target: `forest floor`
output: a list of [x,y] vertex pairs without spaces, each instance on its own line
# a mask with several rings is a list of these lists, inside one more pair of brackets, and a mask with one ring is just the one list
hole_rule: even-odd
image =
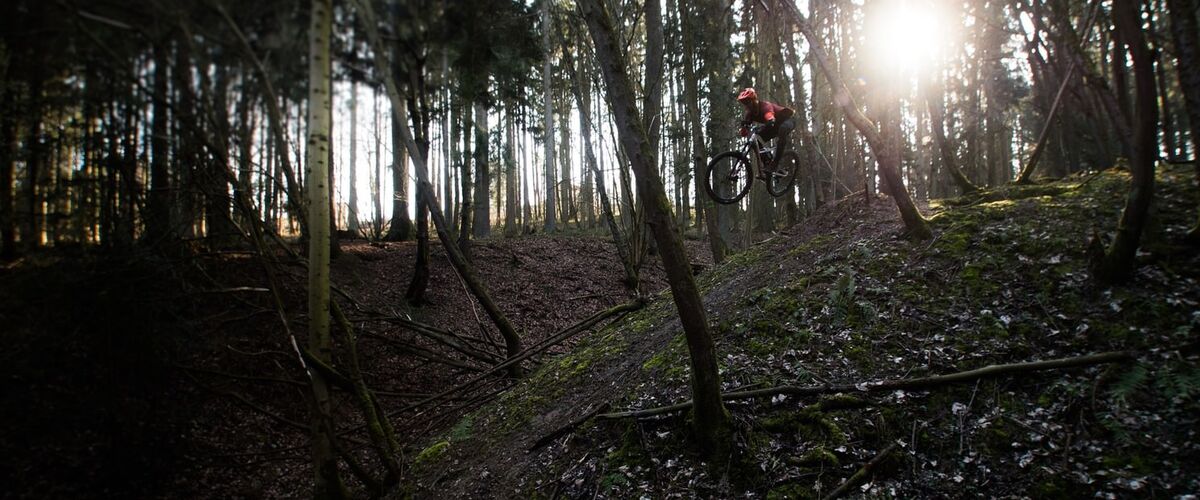
[[[403,299],[412,273],[414,243],[346,242],[332,273],[355,329],[365,375],[401,436],[408,479],[400,495],[455,498],[536,497],[812,497],[827,494],[889,445],[893,450],[853,492],[867,496],[934,497],[1175,496],[1200,492],[1196,337],[1200,328],[1200,256],[1179,242],[1198,209],[1191,167],[1163,167],[1157,217],[1133,283],[1111,289],[1092,282],[1087,270],[1087,238],[1094,232],[1112,234],[1129,177],[1118,170],[935,203],[927,209],[936,235],[928,242],[906,240],[890,200],[848,199],[714,267],[702,242],[688,241],[716,339],[725,390],[848,383],[943,374],[994,364],[1048,359],[1115,350],[1137,350],[1136,362],[999,377],[934,389],[743,400],[727,404],[735,422],[734,447],[712,464],[699,459],[681,412],[642,420],[599,418],[604,412],[651,408],[688,399],[688,364],[679,321],[653,256],[644,268],[645,308],[586,332],[526,364],[531,374],[519,380],[497,377],[429,407],[413,404],[477,374],[489,366],[399,326],[398,318],[419,321],[464,338],[479,350],[499,357],[498,336],[434,242],[427,305],[409,308]],[[17,498],[132,497],[276,498],[306,495],[311,479],[307,442],[308,388],[289,337],[306,338],[304,266],[283,257],[278,272],[288,324],[283,329],[262,266],[247,251],[201,252],[180,260],[139,253],[118,257],[60,248],[0,269],[0,367],[0,478],[8,485],[0,496]],[[630,301],[612,245],[600,236],[532,236],[482,240],[472,247],[482,279],[530,345],[606,308]],[[336,422],[349,454],[376,471],[351,395],[338,390]]]
[[937,202],[929,209],[935,238],[919,243],[905,238],[890,200],[848,200],[698,277],[716,342],[724,390],[847,384],[865,389],[867,382],[947,374],[995,364],[1054,359],[1118,350],[1135,351],[1134,361],[1073,369],[1020,373],[936,388],[804,397],[782,395],[728,402],[735,426],[733,449],[709,463],[700,459],[682,412],[641,419],[604,417],[603,413],[659,407],[689,399],[689,368],[680,323],[668,295],[662,294],[646,308],[587,337],[577,347],[429,441],[413,463],[416,497],[611,498],[806,498],[826,496],[871,462],[867,476],[849,485],[851,496],[918,498],[1032,497],[1043,498],[1188,497],[1200,492],[1199,407],[1200,255],[1181,241],[1197,212],[1194,170],[1188,165],[1160,170],[1156,219],[1139,254],[1137,275],[1126,286],[1104,287],[1089,277],[1087,251],[1090,234],[1112,235],[1128,184],[1128,173],[1115,170],[1028,187],[1007,187],[977,196]]
[[[276,498],[303,495],[311,476],[307,443],[307,383],[266,287],[267,275],[248,251],[201,252],[182,260],[147,254],[112,256],[59,248],[0,269],[0,338],[8,347],[0,356],[7,373],[0,382],[0,470],[8,478],[3,498],[134,497]],[[360,333],[358,348],[366,378],[396,422],[402,441],[419,447],[433,430],[439,430],[513,382],[502,377],[429,408],[411,409],[412,402],[456,384],[488,366],[394,325],[387,317],[409,318],[474,341],[479,349],[500,358],[499,335],[456,274],[436,240],[431,248],[431,273],[425,305],[410,307],[404,299],[412,275],[416,243],[379,243],[351,240],[342,242],[342,255],[333,262],[333,282],[346,295],[338,297]],[[533,236],[479,240],[472,247],[473,260],[492,295],[530,345],[597,312],[631,300],[612,243],[591,233],[559,237]],[[302,345],[306,336],[304,267],[281,256],[280,280],[291,333]],[[338,392],[339,424],[356,457],[373,466],[352,397]],[[649,256],[642,272],[642,290],[658,291],[667,287],[656,257]],[[712,264],[700,242],[688,241],[699,267]],[[550,348],[548,356],[568,351],[573,341]],[[414,349],[447,361],[430,361],[414,354]]]

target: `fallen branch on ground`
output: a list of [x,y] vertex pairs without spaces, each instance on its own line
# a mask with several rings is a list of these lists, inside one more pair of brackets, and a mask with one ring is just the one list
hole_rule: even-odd
[[642,308],[646,302],[640,300],[636,300],[600,312],[571,327],[570,327],[507,359],[503,362],[461,384],[424,399],[406,407],[388,414],[389,417],[408,411],[419,408],[431,402],[439,400],[468,388],[487,378],[553,346],[581,332],[610,317]]
[[500,359],[494,355],[475,348],[467,344],[464,338],[451,332],[405,318],[397,316],[381,316],[370,319],[376,321],[380,321],[395,324],[450,348],[472,358],[490,364],[497,363]]
[[[951,374],[909,379],[894,379],[854,384],[803,386],[780,386],[755,390],[725,393],[721,399],[728,401],[787,395],[806,396],[837,393],[874,392],[891,391],[901,389],[923,389],[1016,373],[1070,368],[1133,360],[1135,353],[1131,351],[1113,351],[1104,353],[1042,361],[993,365]],[[642,418],[687,410],[693,405],[690,400],[679,404],[642,410],[601,414],[595,417],[602,419]]]
[[465,362],[437,354],[432,351],[377,333],[363,330],[359,335],[378,340],[420,358],[433,362],[473,372],[477,372],[484,371],[484,369]]
[[898,443],[892,443],[881,451],[875,457],[865,464],[849,478],[840,485],[829,494],[822,499],[824,500],[833,500],[849,492],[849,490],[869,477],[878,466],[898,447]]
[[196,373],[200,373],[247,381],[284,384],[307,388],[308,384],[302,381],[289,379],[243,375],[208,369],[195,367],[174,363],[173,366],[180,369]]

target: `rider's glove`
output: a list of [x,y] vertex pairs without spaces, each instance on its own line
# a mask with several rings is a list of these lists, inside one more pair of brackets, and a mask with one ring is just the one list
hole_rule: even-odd
[[747,137],[749,134],[749,130],[747,127],[743,126],[744,127],[741,127],[739,132],[741,137]]
[[766,124],[767,127],[775,127],[776,123],[776,121],[773,117],[772,119],[768,120]]

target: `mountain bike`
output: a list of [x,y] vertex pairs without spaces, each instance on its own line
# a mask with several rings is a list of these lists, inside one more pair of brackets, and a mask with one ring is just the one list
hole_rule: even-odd
[[705,187],[710,197],[720,204],[733,204],[741,200],[749,191],[755,177],[766,182],[767,191],[773,196],[778,197],[788,192],[794,181],[799,164],[799,155],[793,150],[784,151],[777,155],[774,147],[769,147],[770,141],[761,137],[760,133],[764,126],[751,127],[749,135],[742,140],[739,149],[718,154],[708,165],[705,174]]

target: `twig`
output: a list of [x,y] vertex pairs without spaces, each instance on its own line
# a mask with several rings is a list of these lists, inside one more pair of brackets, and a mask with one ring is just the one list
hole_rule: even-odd
[[538,439],[526,452],[532,452],[552,442],[561,436],[573,430],[580,425],[596,416],[609,408],[609,403],[603,403],[573,420],[567,424],[553,431]]
[[[450,262],[452,270],[455,270],[455,275],[458,279],[471,306],[472,313],[473,313],[480,331],[488,342],[494,346],[499,345],[489,329],[486,326],[480,317],[476,305],[476,298],[470,292],[464,279],[454,266],[452,261]],[[446,257],[449,262],[450,257],[447,253]]]
[[399,316],[380,316],[377,320],[398,325],[448,347],[471,358],[490,364],[500,361],[496,356],[467,345],[462,338],[450,332]]
[[201,388],[218,395],[230,397],[234,399],[253,410],[276,421],[305,432],[311,431],[309,426],[286,418],[277,414],[239,394],[232,392],[219,390],[202,383],[189,373],[188,376],[194,384]]
[[302,387],[308,387],[307,383],[296,380],[279,378],[241,375],[220,371],[194,367],[178,364],[172,364],[177,368],[188,371],[213,375],[236,379],[270,383],[278,383],[292,385]]
[[881,451],[875,457],[865,464],[849,478],[835,489],[828,495],[822,498],[825,500],[830,500],[835,499],[845,494],[852,488],[870,476],[877,467],[899,446],[894,442]]
[[447,389],[396,412],[389,413],[389,417],[410,409],[416,408],[466,389],[487,378],[575,335],[593,326],[606,318],[634,310],[639,309],[644,306],[644,302],[639,300],[620,305],[600,312],[569,328],[550,337],[535,346],[530,347],[460,385]]
[[476,372],[484,371],[484,369],[465,362],[439,355],[433,352],[377,333],[363,330],[360,335],[375,339],[394,346],[413,355],[429,361],[469,371]]
[[241,286],[243,287],[232,287],[223,289],[207,290],[200,290],[195,293],[208,294],[219,294],[241,292],[270,292],[270,288]]
[[[957,373],[912,379],[895,379],[855,384],[802,386],[781,386],[749,391],[731,392],[722,395],[722,399],[727,401],[767,397],[783,394],[805,396],[836,393],[873,392],[890,391],[900,389],[928,388],[1021,372],[1026,372],[1068,368],[1126,361],[1134,358],[1134,351],[1113,351],[1091,355],[1042,361],[993,365]],[[650,409],[620,412],[596,415],[602,419],[642,418],[685,410],[692,406],[691,400],[678,404]]]

